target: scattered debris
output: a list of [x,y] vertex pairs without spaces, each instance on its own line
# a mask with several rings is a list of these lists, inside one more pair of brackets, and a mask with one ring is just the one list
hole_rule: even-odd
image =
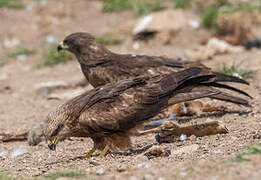
[[180,141],[184,141],[187,140],[187,135],[185,134],[181,134],[180,137]]
[[211,38],[208,42],[206,46],[207,48],[212,49],[215,51],[215,54],[225,54],[234,53],[238,53],[243,51],[243,48],[238,46],[234,46],[229,44],[226,42],[222,40],[220,40],[216,38]]
[[[185,52],[189,59],[193,61],[200,61],[210,59],[212,59],[213,56],[217,54],[225,54],[234,53],[238,53],[243,51],[243,48],[240,46],[235,46],[231,45],[224,41],[214,37],[214,38],[209,39],[206,45],[207,46],[200,46],[195,49],[191,50],[186,50]],[[204,40],[205,42],[205,39]]]
[[199,25],[198,21],[192,20],[186,16],[186,13],[182,10],[167,10],[163,11],[157,12],[146,16],[138,20],[138,22],[134,27],[132,33],[135,41],[136,40],[147,40],[154,37],[160,41],[163,44],[169,43],[171,38],[174,33],[178,31],[182,28],[188,25],[195,27]]
[[150,129],[157,127],[161,125],[166,121],[168,121],[176,119],[176,115],[172,114],[171,113],[168,117],[157,120],[153,120],[148,123],[146,123],[144,124],[144,128],[145,130]]
[[34,126],[28,131],[27,140],[28,144],[33,146],[37,145],[42,142],[46,140],[45,139],[43,132],[44,127],[44,123],[39,123],[41,124],[38,124]]
[[146,162],[139,163],[137,166],[138,168],[142,167],[149,168],[153,165],[152,164],[150,161],[146,161]]
[[162,146],[154,146],[152,147],[145,152],[144,155],[148,157],[150,159],[158,157],[165,157],[169,156],[171,152],[170,151],[169,149],[161,147]]
[[15,38],[11,39],[12,40],[8,39],[4,39],[3,44],[4,47],[7,48],[11,48],[19,45],[20,44],[20,40]]
[[29,153],[27,149],[23,147],[21,147],[11,153],[11,158],[15,158],[20,156],[24,156],[24,155]]
[[25,141],[27,138],[27,131],[26,133],[22,133],[17,135],[8,134],[4,133],[0,134],[0,143],[1,141],[3,142],[18,141]]
[[0,157],[4,157],[9,153],[6,151],[1,151],[0,153]]
[[198,150],[199,149],[199,145],[195,144],[191,145],[190,145],[182,147],[176,150],[172,150],[171,152],[171,156],[179,156],[183,154],[190,154]]
[[46,42],[50,44],[56,43],[54,42],[56,41],[54,37],[55,36],[50,35],[46,36]]
[[189,140],[193,141],[197,141],[196,140],[197,137],[195,135],[191,135],[190,137],[189,135]]
[[248,40],[243,43],[244,47],[249,50],[250,49],[254,47],[259,48],[261,48],[261,39],[256,39],[252,40]]
[[149,174],[145,174],[142,179],[143,180],[155,180],[155,177],[153,175]]
[[177,137],[181,137],[181,134],[186,134],[186,136],[190,136],[193,135],[198,136],[202,136],[218,134],[228,133],[227,129],[224,125],[220,125],[218,121],[214,121],[206,122],[198,124],[186,126],[180,126],[175,123],[176,122],[170,121],[165,121],[162,126],[155,129],[149,130],[150,131],[158,132],[159,134],[155,136],[156,140],[160,143],[167,142],[172,142],[176,141]]
[[96,174],[98,175],[102,175],[105,174],[105,170],[102,168],[98,168],[100,169],[96,170]]

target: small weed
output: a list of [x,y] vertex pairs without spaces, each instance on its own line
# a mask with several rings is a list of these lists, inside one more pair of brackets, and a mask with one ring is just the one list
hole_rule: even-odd
[[224,64],[223,65],[220,69],[217,70],[218,72],[223,73],[229,75],[237,76],[241,77],[245,79],[253,79],[255,76],[255,71],[242,69],[239,68],[240,65],[233,64],[233,65],[229,67],[228,65]]
[[118,45],[122,43],[122,40],[111,37],[113,36],[109,33],[104,33],[106,34],[96,37],[96,39],[100,44],[107,45]]
[[31,50],[24,48],[20,48],[22,49],[19,49],[16,51],[8,54],[8,57],[11,58],[15,58],[20,55],[32,55],[36,54],[37,51],[35,50]]
[[149,13],[153,11],[157,11],[161,10],[165,8],[161,3],[160,0],[103,0],[103,12],[107,13],[117,11],[127,10],[131,10],[135,12],[140,15],[148,14]]
[[48,52],[44,53],[44,62],[38,66],[52,66],[56,64],[65,63],[70,60],[73,59],[73,55],[69,53],[66,51],[62,51],[58,53],[57,51],[57,47],[55,46],[54,46],[50,48]]
[[81,178],[86,177],[86,175],[82,173],[80,173],[73,171],[68,171],[66,172],[62,172],[52,173],[45,176],[45,178],[54,179],[56,179],[62,177],[72,177]]
[[192,0],[175,0],[175,3],[174,8],[179,9],[186,9],[190,7],[192,2]]
[[0,180],[12,180],[13,179],[10,173],[6,172],[4,172],[0,171]]
[[5,59],[1,60],[0,61],[0,67],[1,67],[7,64],[7,60]]
[[0,0],[0,8],[6,8],[21,9],[25,7],[25,6],[22,1],[18,0]]
[[261,144],[257,144],[257,145],[249,147],[247,151],[242,153],[241,153],[234,158],[235,159],[223,160],[224,163],[228,163],[239,162],[239,163],[245,161],[249,161],[248,159],[244,159],[244,155],[252,155],[261,154]]

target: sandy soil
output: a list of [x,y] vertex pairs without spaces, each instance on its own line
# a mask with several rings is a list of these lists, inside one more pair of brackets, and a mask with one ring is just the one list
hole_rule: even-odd
[[[26,156],[10,158],[10,156],[0,157],[0,171],[9,171],[15,177],[37,177],[41,179],[46,174],[59,171],[73,170],[86,173],[87,179],[154,179],[233,179],[261,179],[261,155],[252,156],[251,160],[240,163],[236,162],[224,162],[224,159],[232,159],[238,154],[245,151],[249,146],[260,143],[261,117],[260,113],[261,101],[261,87],[260,83],[261,77],[261,50],[254,49],[240,53],[216,56],[211,60],[202,62],[215,69],[223,63],[242,62],[242,68],[256,70],[256,79],[250,80],[251,86],[239,86],[255,98],[251,100],[252,108],[246,108],[225,103],[218,103],[227,106],[230,110],[243,111],[253,111],[243,116],[236,113],[227,114],[221,117],[210,116],[211,119],[221,121],[229,129],[229,133],[224,135],[217,135],[198,138],[194,141],[189,140],[161,145],[173,151],[189,146],[190,152],[173,154],[168,157],[161,157],[149,160],[139,155],[126,156],[114,155],[109,155],[103,158],[96,157],[86,160],[82,160],[75,158],[82,155],[92,147],[91,139],[75,138],[59,143],[56,152],[49,151],[46,145],[30,146],[25,142],[0,143],[0,152],[5,151],[10,153],[20,147],[25,147],[29,152]],[[25,61],[11,59],[7,64],[0,68],[0,76],[4,74],[8,76],[6,80],[0,80],[0,132],[20,133],[28,130],[31,126],[44,120],[47,114],[59,104],[66,100],[48,100],[36,93],[35,85],[42,82],[63,80],[72,83],[84,78],[76,61],[69,62],[52,67],[37,68],[36,64],[40,61],[42,52],[47,49],[48,45],[45,40],[48,35],[54,36],[57,42],[61,40],[71,32],[86,31],[98,35],[110,30],[129,20],[133,20],[136,16],[129,12],[125,12],[106,14],[101,13],[101,3],[97,1],[63,0],[65,1],[47,1],[46,7],[35,6],[32,11],[26,10],[14,10],[0,9],[1,26],[0,31],[0,42],[7,38],[17,38],[21,41],[20,47],[34,48],[39,52],[35,55],[31,56]],[[113,51],[120,53],[133,52],[154,55],[166,55],[170,57],[175,57],[186,49],[190,49],[196,47],[202,37],[210,33],[203,30],[195,30],[190,29],[177,33],[171,45],[162,45],[156,42],[141,43],[139,50],[133,50],[131,38],[127,37],[122,45],[109,47]],[[155,142],[154,135],[143,137],[133,138],[134,148],[140,148]],[[7,49],[0,43],[0,60],[4,59],[6,54],[15,50],[15,48]],[[103,175],[96,174],[99,169],[104,169]],[[199,120],[204,122],[207,117]],[[7,85],[10,89],[4,89]]]

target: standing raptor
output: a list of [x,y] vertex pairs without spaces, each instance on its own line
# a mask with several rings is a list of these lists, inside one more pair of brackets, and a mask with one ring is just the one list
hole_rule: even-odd
[[223,92],[214,90],[187,91],[185,98],[180,99],[184,91],[179,90],[192,86],[201,86],[200,83],[211,81],[216,78],[216,74],[205,68],[199,67],[191,67],[177,72],[173,72],[168,75],[156,75],[152,76],[146,75],[140,76],[130,79],[120,81],[116,83],[112,83],[92,89],[72,99],[61,105],[55,110],[48,115],[44,132],[48,145],[51,150],[55,150],[57,142],[68,137],[89,137],[94,141],[94,146],[85,157],[90,157],[96,149],[101,150],[100,156],[104,156],[109,149],[114,150],[125,150],[131,147],[131,143],[130,136],[139,134],[138,127],[151,118],[158,114],[164,108],[168,105],[169,100],[174,99],[183,101],[197,98],[214,96]]
[[[132,78],[142,75],[150,76],[168,74],[180,71],[190,67],[199,67],[208,70],[210,69],[200,63],[190,62],[182,62],[172,59],[164,57],[140,55],[126,54],[117,54],[112,52],[97,42],[93,36],[88,33],[81,32],[77,32],[66,37],[58,46],[58,51],[63,50],[67,50],[73,53],[76,57],[86,78],[93,87],[97,87],[109,83]],[[228,85],[222,84],[222,82],[232,82],[246,84],[248,85],[249,83],[240,78],[215,72],[212,72],[215,76],[210,79],[207,79],[200,82],[197,87],[191,85],[179,91],[187,92],[193,89],[200,90],[213,90],[219,88],[223,88],[237,92],[250,97],[247,93]],[[237,104],[248,105],[247,101],[241,98],[232,95],[228,93],[223,92],[210,97],[211,98],[232,102]],[[169,101],[169,105],[177,102]],[[186,97],[180,97],[181,99]]]

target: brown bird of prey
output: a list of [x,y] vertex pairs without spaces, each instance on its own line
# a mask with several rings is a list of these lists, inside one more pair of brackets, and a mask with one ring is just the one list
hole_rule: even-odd
[[47,116],[47,120],[44,132],[48,145],[51,150],[55,150],[56,145],[58,141],[70,137],[89,137],[93,140],[94,146],[85,157],[89,158],[96,149],[101,150],[101,156],[105,155],[108,150],[125,150],[131,147],[130,135],[138,135],[141,133],[136,129],[146,121],[158,114],[162,109],[168,105],[168,101],[172,99],[176,102],[195,99],[203,97],[207,97],[214,96],[221,93],[220,91],[204,90],[197,91],[195,90],[187,92],[185,98],[183,91],[179,90],[192,86],[198,86],[202,82],[210,82],[216,79],[216,74],[205,68],[197,67],[191,67],[178,72],[174,72],[169,75],[139,76],[132,79],[122,80],[116,83],[111,83],[88,91],[61,105]]
[[[189,62],[182,62],[172,59],[164,57],[152,56],[125,54],[117,54],[112,52],[97,42],[93,36],[87,33],[80,32],[74,33],[66,37],[58,46],[58,51],[64,49],[74,53],[86,78],[93,87],[97,87],[109,83],[136,77],[140,75],[152,76],[159,74],[168,74],[172,72],[177,72],[186,68],[195,66],[207,69],[209,69],[201,63]],[[215,88],[225,88],[245,95],[251,97],[246,93],[228,85],[222,84],[219,82],[232,82],[245,84],[249,84],[242,79],[215,72],[212,73],[216,76],[210,80],[212,81],[203,81],[200,85],[202,86],[196,86],[197,90],[212,90]],[[239,104],[248,105],[247,101],[243,99],[224,92],[210,97],[212,98]],[[182,90],[186,92],[196,87],[190,86]]]

